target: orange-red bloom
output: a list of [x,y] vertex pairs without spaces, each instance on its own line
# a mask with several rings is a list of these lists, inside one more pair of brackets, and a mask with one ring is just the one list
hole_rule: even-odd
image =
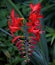
[[43,18],[42,14],[41,16],[39,12],[39,14],[37,13],[31,13],[29,16],[29,20],[32,21],[36,22],[36,20],[40,20],[38,19]]
[[[11,33],[13,37],[12,43],[17,43],[15,44],[18,49],[19,49],[20,53],[20,55],[21,53],[23,57],[25,54],[29,55],[29,51],[31,54],[32,52],[35,47],[36,44],[38,44],[36,43],[40,41],[40,35],[43,31],[42,30],[42,26],[40,21],[41,20],[39,19],[44,17],[40,14],[41,8],[41,3],[39,3],[37,4],[33,5],[35,4],[30,4],[31,11],[29,17],[28,18],[28,22],[26,22],[26,24],[23,28],[24,32],[23,30],[23,34],[25,34],[25,36],[19,35],[21,36],[15,36],[14,33],[19,30],[21,30],[21,28],[23,25],[22,20],[23,22],[23,18],[20,18],[16,16],[15,15],[14,9],[12,9],[10,16],[11,18],[11,22],[9,19],[8,21],[8,25]],[[26,29],[24,28],[26,25],[27,28]],[[30,32],[32,34],[29,36]],[[28,39],[26,35],[26,33],[28,36]],[[33,36],[30,36],[32,35],[33,33]],[[28,32],[29,33],[27,33],[27,32]],[[30,38],[30,39],[29,40],[29,38]],[[23,42],[24,42],[24,43],[23,44]],[[24,52],[23,53],[23,51],[24,51]]]
[[22,25],[23,25],[21,21],[23,20],[23,18],[19,18],[15,17],[14,9],[12,9],[11,13],[10,17],[11,15],[11,21],[12,21],[11,23],[8,19],[8,25],[10,30],[12,34],[17,31],[20,30]]
[[40,13],[41,7],[41,3],[39,2],[40,3],[33,5],[31,2],[30,7],[32,11],[33,12],[38,11],[36,12]]
[[39,3],[35,5],[31,4],[30,3],[31,12],[29,16],[27,24],[28,28],[28,32],[31,33],[32,33],[36,36],[36,40],[39,41],[40,40],[40,36],[42,27],[40,20],[40,18],[44,18],[43,17],[40,13],[41,8],[41,4]]

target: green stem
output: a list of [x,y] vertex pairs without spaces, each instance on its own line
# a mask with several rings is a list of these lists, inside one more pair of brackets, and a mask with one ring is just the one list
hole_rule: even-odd
[[11,0],[7,0],[7,1],[17,12],[22,18],[24,18],[24,22],[26,22],[26,20],[18,8],[16,6]]

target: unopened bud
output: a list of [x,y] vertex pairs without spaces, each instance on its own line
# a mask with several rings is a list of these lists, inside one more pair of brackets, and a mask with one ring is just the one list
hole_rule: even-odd
[[20,53],[22,54],[26,54],[26,52],[24,51],[22,52]]

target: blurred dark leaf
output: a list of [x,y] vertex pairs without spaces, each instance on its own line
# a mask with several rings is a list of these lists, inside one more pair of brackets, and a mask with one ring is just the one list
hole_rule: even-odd
[[11,58],[11,57],[10,53],[6,50],[2,49],[4,50],[2,50],[5,55],[7,58]]

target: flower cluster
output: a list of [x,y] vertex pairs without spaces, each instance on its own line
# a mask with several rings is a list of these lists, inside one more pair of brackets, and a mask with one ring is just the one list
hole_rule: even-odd
[[21,21],[23,21],[23,18],[19,18],[15,17],[14,9],[12,9],[10,17],[11,17],[12,22],[11,23],[9,19],[8,22],[8,24],[11,34],[14,35],[13,33],[19,30],[21,30],[21,26],[23,25]]
[[40,13],[41,8],[41,4],[39,3],[35,5],[31,4],[30,3],[30,7],[32,11],[30,13],[27,24],[28,28],[28,32],[31,33],[33,33],[34,34],[37,41],[40,41],[40,34],[43,32],[41,31],[42,27],[40,22],[40,18],[44,18],[43,17]]
[[[27,54],[27,52],[30,54],[33,51],[33,48],[35,48],[36,43],[40,41],[40,35],[42,33],[42,30],[41,30],[42,29],[41,23],[40,23],[40,18],[43,18],[43,16],[40,14],[40,11],[41,11],[41,4],[39,3],[34,5],[32,3],[30,4],[31,11],[29,17],[28,17],[28,22],[26,22],[26,26],[27,26],[28,30],[27,32],[28,32],[28,34],[32,34],[32,36],[30,36],[27,39],[25,39],[26,37],[25,36],[16,36],[14,34],[17,31],[22,30],[21,28],[22,28],[22,26],[24,26],[22,22],[24,18],[20,18],[15,16],[14,9],[12,9],[10,17],[11,17],[11,23],[10,20],[8,20],[8,25],[12,36],[13,36],[13,40],[12,40],[12,43],[17,43],[15,44],[16,46],[18,48],[21,54],[23,55],[23,54],[25,55],[25,54]],[[25,49],[27,52],[24,52]],[[28,44],[28,47],[27,47],[27,44]],[[25,29],[22,29],[25,30]],[[29,39],[27,40],[27,39]],[[27,48],[29,48],[27,49]],[[24,33],[24,32],[23,32]],[[25,41],[25,42],[24,42]],[[26,44],[26,45],[25,45]],[[26,47],[25,47],[26,46]],[[26,47],[27,47],[27,48]],[[25,48],[26,48],[26,49]],[[30,52],[30,53],[29,53]]]
[[15,12],[13,8],[10,15],[11,19],[11,20],[12,21],[8,20],[8,24],[11,34],[13,37],[12,43],[15,43],[16,42],[15,46],[20,50],[18,51],[21,51],[20,55],[21,54],[23,54],[22,50],[25,49],[21,47],[24,47],[23,40],[20,40],[24,37],[22,36],[15,36],[15,34],[14,33],[20,30],[22,29],[20,28],[24,25],[23,24],[22,22],[24,18],[20,18],[15,15]]

